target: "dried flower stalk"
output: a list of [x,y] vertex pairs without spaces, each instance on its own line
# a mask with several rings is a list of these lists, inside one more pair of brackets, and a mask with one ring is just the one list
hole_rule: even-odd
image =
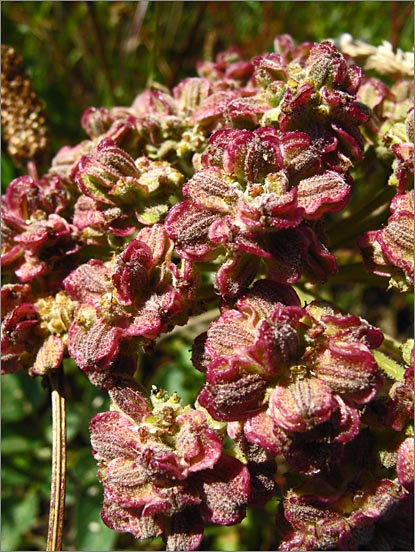
[[51,385],[52,413],[53,426],[52,431],[53,438],[52,453],[52,470],[49,521],[47,543],[46,551],[54,551],[62,549],[62,544],[64,521],[65,495],[66,485],[66,430],[65,399],[63,393],[63,371],[61,366],[58,370],[50,373],[49,377]]
[[1,66],[1,114],[3,130],[3,138],[7,145],[7,151],[17,166],[23,166],[31,162],[38,164],[45,160],[49,144],[48,131],[42,105],[33,89],[31,80],[25,71],[22,58],[18,55],[13,47],[2,45],[1,50],[2,61]]

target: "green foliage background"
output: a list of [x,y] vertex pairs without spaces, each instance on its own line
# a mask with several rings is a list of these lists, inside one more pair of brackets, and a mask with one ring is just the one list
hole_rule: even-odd
[[[31,2],[2,2],[2,42],[13,46],[24,59],[36,91],[44,103],[52,136],[51,156],[64,144],[73,145],[86,137],[79,123],[83,110],[90,106],[128,105],[153,80],[170,87],[186,76],[194,75],[196,60],[213,58],[217,52],[236,44],[248,58],[272,49],[273,38],[280,33],[290,33],[297,42],[336,38],[345,32],[376,45],[386,40],[406,51],[413,48],[413,2],[330,2],[260,2],[256,1],[220,2],[145,1],[137,2],[67,2],[53,1]],[[25,373],[2,377],[2,533],[1,550],[44,550],[47,525],[50,477],[51,427],[49,394],[38,379],[32,381]],[[68,491],[64,545],[66,550],[155,550],[164,548],[160,540],[144,543],[108,530],[100,521],[102,490],[96,478],[96,467],[90,452],[88,424],[95,413],[108,409],[107,396],[95,389],[72,363],[65,365],[68,426]],[[162,339],[152,356],[142,358],[142,378],[147,383],[154,383],[180,395],[186,404],[193,399],[202,383],[201,375],[194,373],[190,361],[191,340],[204,328],[191,328],[184,332]],[[380,292],[375,288],[352,285],[330,288],[328,298],[380,325],[397,338],[408,333],[410,307],[407,299]],[[276,545],[271,504],[268,512],[251,512],[240,526],[207,530],[203,549],[226,550],[273,550]],[[2,150],[2,188],[20,173],[13,166],[6,153]]]

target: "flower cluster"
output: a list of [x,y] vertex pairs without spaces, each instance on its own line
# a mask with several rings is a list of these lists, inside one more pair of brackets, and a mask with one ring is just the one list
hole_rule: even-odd
[[44,296],[35,298],[29,284],[7,284],[2,287],[1,293],[2,309],[2,336],[1,340],[2,354],[2,374],[12,373],[20,369],[28,370],[31,375],[44,375],[52,370],[56,370],[63,360],[68,330],[72,318],[75,305],[61,290],[55,295]]
[[[81,265],[66,278],[63,283],[67,295],[78,303],[68,334],[68,350],[79,366],[93,378],[96,371],[105,371],[117,362],[121,344],[125,355],[127,350],[134,357],[139,347],[139,343],[145,345],[176,324],[185,322],[191,305],[191,270],[185,265],[181,271],[171,260],[173,244],[166,234],[163,226],[157,224],[143,229],[129,243],[120,254],[114,256],[110,262],[93,259]],[[128,341],[133,342],[128,349]]]
[[[351,193],[352,181],[349,171],[353,159],[362,159],[363,139],[357,127],[368,120],[368,109],[357,101],[355,94],[362,76],[357,66],[349,66],[331,42],[315,45],[304,45],[297,49],[286,36],[276,41],[277,53],[255,58],[247,98],[231,99],[223,110],[226,127],[215,131],[200,159],[200,167],[182,189],[188,198],[171,209],[166,220],[166,229],[177,244],[177,252],[184,258],[195,261],[215,258],[219,253],[226,254],[226,262],[216,275],[216,285],[223,296],[233,296],[250,284],[258,270],[265,270],[269,277],[283,283],[295,283],[303,274],[311,281],[323,282],[336,271],[336,260],[327,250],[325,237],[316,223],[325,213],[339,211],[347,205]],[[222,75],[215,67],[215,83],[228,83],[227,72]]]
[[168,550],[194,550],[200,545],[206,523],[225,525],[238,523],[243,519],[250,492],[250,479],[248,469],[238,460],[222,453],[222,438],[203,411],[181,406],[176,394],[170,397],[160,390],[154,390],[147,402],[137,390],[128,388],[127,393],[121,389],[113,390],[112,394],[115,404],[122,398],[119,409],[97,415],[91,422],[91,439],[94,456],[99,463],[99,477],[104,486],[104,505],[101,517],[109,527],[118,531],[128,531],[138,538],[147,538],[162,534]]
[[58,287],[63,277],[76,266],[76,254],[79,250],[79,246],[76,229],[68,220],[67,211],[70,204],[70,194],[58,177],[48,175],[37,181],[29,176],[20,177],[10,183],[2,200],[2,268],[5,274],[13,272],[20,282],[26,283],[41,278],[46,281],[42,284],[46,290]]
[[[389,277],[390,286],[394,286],[403,291],[413,290],[414,280],[414,248],[413,237],[414,215],[414,156],[413,107],[399,120],[399,114],[402,110],[402,105],[399,110],[395,109],[397,119],[383,138],[395,158],[392,165],[393,172],[389,179],[389,184],[397,187],[397,191],[390,204],[391,215],[388,220],[386,226],[378,230],[371,230],[360,237],[358,241],[365,262],[368,269],[376,274]],[[401,100],[405,109],[408,101]]]
[[183,258],[194,261],[212,259],[222,251],[228,253],[229,259],[217,273],[216,284],[222,295],[234,295],[249,284],[261,267],[261,259],[271,277],[282,283],[295,283],[304,273],[313,281],[323,281],[337,270],[334,257],[329,253],[313,225],[325,212],[340,210],[347,202],[350,192],[350,183],[345,176],[332,170],[316,173],[316,166],[320,165],[317,155],[310,155],[311,139],[307,134],[300,132],[281,133],[268,125],[253,131],[228,129],[216,131],[210,139],[208,147],[202,157],[203,167],[183,186],[183,193],[190,198],[174,206],[168,214],[165,225],[168,233],[175,241],[177,251]]
[[151,161],[145,156],[140,157],[134,161],[126,151],[118,147],[111,138],[104,138],[95,149],[81,158],[73,172],[74,179],[82,193],[75,206],[74,223],[86,234],[91,233],[90,241],[95,237],[93,231],[103,233],[109,231],[118,236],[131,235],[138,223],[146,225],[159,222],[167,210],[170,202],[174,202],[174,193],[183,181],[183,175],[167,163]]
[[[104,490],[103,521],[110,528],[142,539],[162,535],[168,550],[193,550],[201,546],[205,526],[239,524],[249,508],[258,508],[277,497],[276,532],[279,550],[409,549],[413,487],[413,342],[400,348],[367,321],[318,298],[328,296],[317,287],[349,267],[383,276],[402,293],[413,289],[413,92],[404,69],[390,88],[380,79],[368,76],[331,41],[296,45],[289,35],[276,37],[273,52],[246,60],[236,48],[219,54],[214,61],[198,63],[198,76],[186,78],[171,91],[160,88],[142,91],[129,107],[89,108],[80,119],[88,138],[75,146],[65,146],[56,154],[46,175],[21,176],[9,184],[2,202],[2,264],[5,283],[2,288],[2,374],[22,369],[33,375],[48,375],[70,356],[93,384],[109,393],[113,410],[95,415],[90,425],[92,447]],[[158,389],[148,392],[137,383],[138,355],[153,348],[160,336],[213,307],[216,313],[192,345],[192,363],[206,377],[193,405],[183,406],[177,396]]]
[[[328,305],[313,302],[305,308],[300,308],[297,297],[290,297],[290,289],[281,288],[263,279],[254,285],[252,291],[238,299],[235,309],[227,309],[196,341],[193,354],[194,365],[206,374],[206,385],[198,397],[198,403],[205,407],[214,419],[230,422],[231,436],[242,432],[248,442],[259,445],[266,451],[275,455],[282,455],[300,472],[308,474],[318,473],[331,463],[341,462],[343,447],[358,435],[362,408],[374,398],[381,384],[381,377],[370,349],[380,347],[383,337],[380,332],[355,316],[344,316]],[[292,299],[287,305],[281,301]]]
[[414,247],[413,238],[414,216],[414,190],[394,196],[390,206],[392,214],[389,218],[385,227],[379,230],[369,231],[358,240],[367,268],[376,274],[390,278],[390,285],[397,287],[405,291],[413,288],[414,280]]
[[283,502],[283,514],[279,511],[281,531],[283,535],[279,550],[360,550],[364,549],[375,550],[383,546],[390,550],[410,550],[412,543],[411,533],[413,501],[411,496],[399,483],[386,479],[382,479],[365,483],[361,483],[357,489],[331,496],[326,494],[328,489],[315,489],[315,495],[303,489],[297,489],[288,493]]
[[[413,421],[413,340],[406,342],[403,348],[403,357],[405,368],[402,379],[394,383],[387,393],[387,399],[378,397],[365,407],[362,419],[364,429],[345,452],[343,459],[337,464],[336,477],[344,482],[350,478],[350,467],[353,466],[353,476],[346,487],[336,485],[336,480],[314,481],[310,478],[295,489],[290,489],[284,497],[277,514],[277,524],[282,538],[278,550],[327,550],[331,549],[346,550],[376,550],[382,547],[392,550],[411,550],[413,540],[414,441],[413,433],[410,437]],[[386,444],[380,440],[371,444],[367,427],[383,428]]]

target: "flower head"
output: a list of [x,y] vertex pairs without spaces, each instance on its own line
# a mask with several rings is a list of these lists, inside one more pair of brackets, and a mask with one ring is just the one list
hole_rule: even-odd
[[70,205],[71,201],[70,195],[59,178],[55,176],[46,176],[36,181],[27,175],[18,178],[11,182],[7,189],[2,202],[2,266],[5,272],[13,271],[22,283],[29,282],[39,277],[43,277],[46,283],[45,288],[59,287],[63,278],[72,268],[76,260],[76,253],[80,250],[79,238],[76,228],[67,221],[67,209]]
[[142,229],[134,240],[129,243],[120,254],[114,256],[112,260],[107,262],[92,259],[85,264],[81,265],[65,279],[64,284],[67,294],[79,304],[69,331],[68,350],[80,368],[88,372],[106,369],[115,363],[120,351],[121,343],[130,343],[132,353],[140,346],[150,342],[175,324],[186,320],[190,309],[190,292],[191,276],[188,270],[180,271],[171,261],[172,245],[162,226],[156,225]]
[[162,391],[154,391],[147,402],[131,387],[123,404],[129,415],[120,410],[98,414],[91,422],[90,429],[94,456],[99,463],[99,476],[104,486],[104,503],[102,518],[109,527],[118,531],[128,531],[138,538],[146,538],[162,534],[169,550],[199,548],[205,524],[231,525],[241,521],[249,495],[249,471],[237,459],[222,454],[222,440],[211,427],[207,416],[200,410],[182,407],[176,395],[170,397]]
[[1,342],[2,350],[2,374],[12,373],[20,369],[26,370],[32,375],[43,375],[58,368],[64,357],[67,334],[74,310],[74,304],[63,292],[59,292],[54,296],[46,296],[35,299],[29,284],[8,284],[3,286],[1,291],[2,299],[2,338]]
[[388,277],[390,286],[396,287],[402,291],[413,289],[414,271],[413,255],[414,251],[413,236],[414,213],[413,200],[413,190],[402,194],[397,194],[391,202],[391,208],[392,214],[389,218],[386,226],[379,230],[372,230],[362,235],[358,241],[366,267],[375,274]]
[[[300,471],[307,473],[318,473],[325,463],[335,462],[343,445],[355,439],[360,429],[361,407],[374,399],[382,381],[371,350],[381,344],[382,334],[358,317],[344,316],[329,306],[315,302],[304,308],[299,307],[296,298],[288,296],[283,285],[279,288],[274,282],[258,281],[252,290],[237,301],[236,308],[224,309],[220,317],[196,340],[193,352],[194,365],[206,374],[207,383],[198,396],[198,401],[216,420],[242,422],[244,435],[249,443],[261,445],[268,453],[281,454]],[[320,450],[315,457],[305,451],[313,447]],[[290,301],[288,305],[280,301]]]
[[327,496],[324,491],[320,494],[302,493],[300,488],[288,493],[283,502],[283,514],[287,523],[284,527],[284,520],[279,524],[283,528],[284,536],[277,550],[328,550],[336,547],[347,550],[356,550],[366,546],[375,549],[376,544],[386,540],[391,547],[397,546],[401,543],[407,546],[410,540],[407,529],[401,536],[390,528],[402,517],[407,521],[411,521],[408,500],[409,494],[393,481],[385,479],[367,484],[355,491],[348,491]]

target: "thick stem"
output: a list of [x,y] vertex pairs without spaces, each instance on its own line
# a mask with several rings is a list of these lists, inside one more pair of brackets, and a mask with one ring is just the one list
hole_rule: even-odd
[[330,246],[332,249],[337,248],[360,235],[365,231],[376,228],[376,221],[383,222],[389,215],[389,205],[394,193],[394,189],[391,185],[383,189],[378,193],[367,198],[367,201],[360,203],[349,217],[337,220],[326,229],[330,237]]
[[402,360],[402,344],[398,340],[387,334],[383,332],[384,334],[384,339],[381,345],[380,349],[399,362],[403,361]]
[[52,412],[52,463],[51,486],[49,521],[47,543],[46,551],[53,551],[62,550],[62,544],[64,517],[66,480],[66,431],[65,400],[63,390],[63,369],[61,365],[58,370],[50,373],[49,377],[51,386]]
[[384,285],[385,279],[375,274],[368,272],[362,262],[354,262],[347,265],[339,265],[339,269],[337,273],[330,277],[330,284],[351,284],[349,283],[372,285],[374,286],[379,285]]

